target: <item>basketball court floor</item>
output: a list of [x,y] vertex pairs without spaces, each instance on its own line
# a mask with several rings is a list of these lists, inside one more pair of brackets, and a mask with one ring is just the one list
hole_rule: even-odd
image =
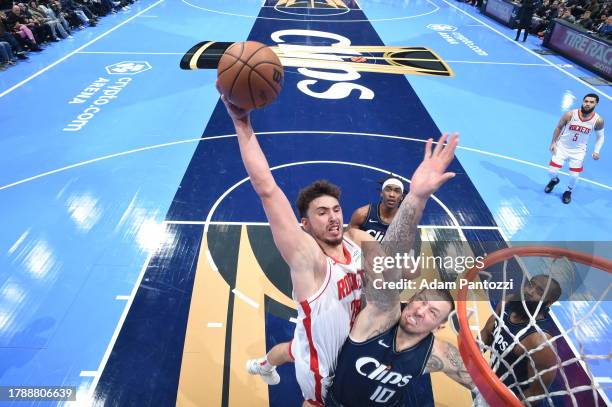
[[[458,174],[430,200],[420,226],[423,239],[465,241],[476,254],[522,242],[584,241],[596,249],[612,236],[612,148],[606,143],[597,162],[588,157],[571,205],[560,203],[567,176],[551,195],[543,194],[553,128],[564,111],[578,107],[585,93],[599,94],[598,112],[611,121],[610,86],[590,86],[578,78],[593,75],[559,56],[538,54],[540,41],[513,42],[514,32],[455,0],[289,1],[138,0],[129,11],[103,18],[97,27],[76,32],[73,40],[60,41],[0,75],[0,386],[76,386],[77,402],[0,402],[4,405],[195,406],[300,406],[301,396],[290,365],[280,368],[282,383],[269,388],[244,370],[245,360],[263,355],[274,344],[291,339],[295,314],[287,270],[274,247],[264,213],[241,164],[232,125],[215,91],[216,70],[179,70],[179,61],[186,51],[200,41],[231,42],[253,40],[280,47],[290,45],[340,47],[342,52],[327,51],[329,58],[351,63],[349,71],[286,67],[284,89],[275,103],[252,114],[253,125],[279,184],[292,201],[301,186],[324,177],[341,186],[345,223],[355,208],[378,198],[378,180],[390,171],[408,179],[421,159],[425,140],[445,132],[460,131],[460,147],[450,168]],[[610,354],[612,306],[606,300],[565,339],[569,351],[585,346],[589,353]],[[471,395],[439,373],[419,380],[419,405],[471,406]],[[426,47],[446,68],[427,72],[409,58],[415,47]],[[610,386],[612,367],[606,360],[588,363],[598,385]],[[565,315],[593,307],[588,303],[564,303],[552,308],[561,325],[569,323]],[[453,341],[456,336],[448,328],[440,335]],[[575,372],[578,381],[589,384],[583,372]]]

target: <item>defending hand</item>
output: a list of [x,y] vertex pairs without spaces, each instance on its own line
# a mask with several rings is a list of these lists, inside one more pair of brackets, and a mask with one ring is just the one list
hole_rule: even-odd
[[[455,133],[449,138],[448,134],[442,135],[432,152],[433,139],[429,139],[426,145],[424,159],[414,173],[411,182],[410,191],[415,197],[426,200],[447,181],[457,175],[452,172],[445,172],[454,157],[454,153],[458,144],[458,134]],[[444,144],[448,139],[448,144]]]

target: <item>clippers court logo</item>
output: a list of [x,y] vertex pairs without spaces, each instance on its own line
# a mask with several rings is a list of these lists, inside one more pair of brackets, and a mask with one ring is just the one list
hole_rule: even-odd
[[452,25],[440,24],[430,24],[425,27],[427,28],[435,31],[442,32],[453,32],[457,30],[457,27],[451,26]]
[[151,65],[146,61],[125,61],[104,67],[109,74],[132,75],[137,74],[152,69]]
[[[296,86],[298,90],[309,97],[330,100],[353,98],[359,100],[371,100],[375,98],[375,93],[367,82],[361,79],[364,73],[435,76],[450,77],[455,76],[447,63],[429,48],[417,46],[392,46],[352,45],[350,38],[331,32],[300,29],[290,29],[271,32],[270,39],[278,45],[268,47],[278,56],[283,68],[294,68],[304,79],[298,79]],[[180,67],[185,70],[204,69],[217,69],[221,56],[234,43],[206,41],[196,44],[181,58]],[[310,45],[316,43],[323,45]]]
[[[453,77],[454,75],[450,67],[433,51],[425,47],[397,46],[352,46],[349,41],[345,41],[350,45],[317,46],[285,44],[270,47],[278,56],[284,68],[294,67],[298,68],[336,70],[348,70],[354,72],[368,72],[388,74],[406,74]],[[190,49],[183,57],[180,64],[181,68],[186,70],[201,69],[217,69],[218,63],[225,50],[234,43],[228,42],[215,42],[209,41],[199,43]],[[296,30],[301,32],[307,30]]]

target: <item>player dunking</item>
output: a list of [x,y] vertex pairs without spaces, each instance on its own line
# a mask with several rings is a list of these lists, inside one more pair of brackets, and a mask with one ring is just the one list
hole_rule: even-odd
[[376,203],[371,203],[358,208],[351,217],[349,227],[356,228],[363,230],[370,234],[376,240],[381,241],[384,237],[389,225],[393,219],[399,207],[404,196],[404,183],[397,177],[390,176],[383,181],[380,196],[380,202]]
[[604,142],[604,118],[597,114],[594,110],[599,101],[598,94],[587,94],[583,99],[581,108],[566,112],[561,118],[554,131],[550,149],[553,155],[549,165],[549,174],[551,179],[545,188],[545,193],[550,193],[559,182],[558,172],[563,166],[566,160],[569,160],[570,179],[568,189],[562,194],[562,202],[568,205],[571,201],[571,194],[583,169],[583,163],[590,134],[595,133],[597,138],[592,158],[598,161],[600,157],[600,151]]
[[[303,189],[298,198],[298,207],[301,218],[301,228],[286,196],[276,183],[252,129],[248,112],[229,103],[225,96],[220,95],[234,124],[243,163],[250,177],[251,183],[262,202],[277,248],[289,266],[293,288],[293,297],[298,306],[298,320],[290,349],[295,361],[296,377],[305,400],[304,405],[322,405],[335,368],[338,354],[347,337],[353,321],[361,307],[360,300],[363,283],[360,271],[361,253],[359,246],[362,242],[375,242],[368,233],[351,228],[344,237],[342,211],[338,200],[340,191],[328,182],[318,181]],[[428,197],[447,180],[453,177],[454,173],[445,173],[448,155],[453,155],[458,139],[454,137],[444,146],[447,136],[442,136],[435,152],[431,154],[432,139],[428,141],[426,152],[430,153],[416,170],[412,180],[411,193],[404,201],[391,226],[400,231],[407,228],[418,206],[421,211]],[[261,367],[273,371],[269,358],[261,361]],[[439,156],[445,151],[444,160]],[[403,242],[411,246],[413,242]]]

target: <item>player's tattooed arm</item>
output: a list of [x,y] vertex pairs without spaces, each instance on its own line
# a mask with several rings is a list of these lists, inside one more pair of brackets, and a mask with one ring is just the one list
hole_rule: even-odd
[[362,244],[363,261],[365,272],[365,280],[364,291],[367,303],[366,307],[358,316],[350,334],[358,341],[373,337],[376,332],[383,332],[398,321],[400,314],[399,300],[400,290],[385,285],[397,282],[404,276],[408,278],[419,277],[413,270],[405,270],[394,262],[390,268],[379,260],[394,260],[389,258],[410,253],[414,246],[418,231],[417,226],[421,218],[426,202],[435,191],[455,174],[446,170],[454,158],[454,152],[458,143],[458,135],[449,136],[445,134],[439,140],[435,148],[432,148],[433,142],[430,138],[426,144],[424,158],[412,176],[410,192],[400,206],[381,243],[371,242]]
[[394,267],[389,268],[385,267],[382,272],[374,268],[375,258],[393,257],[397,254],[408,253],[413,247],[418,232],[417,225],[421,218],[425,202],[417,200],[409,195],[404,201],[397,212],[380,245],[373,242],[363,246],[363,252],[365,260],[366,282],[364,289],[367,303],[375,306],[381,311],[386,312],[398,306],[400,290],[384,288],[383,283],[400,281],[403,269]]
[[[458,143],[458,135],[454,134],[449,138],[448,134],[444,134],[433,149],[433,140],[429,139],[425,147],[424,158],[413,174],[409,194],[402,202],[381,243],[383,255],[387,257],[414,255],[413,251],[418,235],[418,224],[422,216],[427,200],[436,191],[447,181],[456,175],[451,172],[445,172],[454,158],[454,152]],[[382,270],[373,270],[372,263],[375,259],[376,249],[364,253],[366,264],[366,271],[370,276],[371,282],[382,279],[386,282],[397,282],[403,277],[409,279],[418,277],[417,270],[405,269],[394,263],[394,267],[382,267]],[[367,288],[374,304],[385,309],[390,306],[396,306],[399,301],[399,291],[395,289],[386,290],[380,288],[380,283],[377,288],[371,285]],[[368,297],[368,302],[372,301]]]
[[470,375],[464,365],[458,350],[455,346],[447,342],[436,340],[430,356],[425,367],[424,373],[440,372],[439,371],[446,373],[449,377],[465,387],[471,390],[474,388],[474,384]]
[[553,132],[553,135],[550,147],[550,151],[554,154],[556,151],[556,144],[560,136],[562,130],[565,125],[571,120],[572,113],[573,112],[569,111],[565,113],[564,113],[560,119],[558,123]]

